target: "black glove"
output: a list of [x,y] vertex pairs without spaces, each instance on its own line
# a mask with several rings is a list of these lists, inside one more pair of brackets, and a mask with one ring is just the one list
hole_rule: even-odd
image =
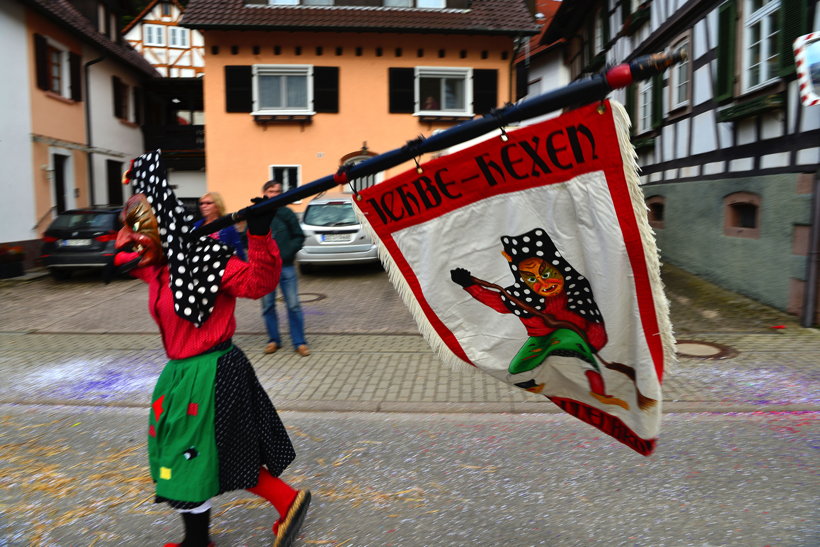
[[[259,235],[264,236],[269,234],[271,223],[276,213],[276,209],[260,214],[249,216],[246,220],[248,232],[253,235]],[[250,200],[255,204],[266,201],[264,198],[257,197]]]
[[119,266],[115,265],[115,255],[110,257],[102,271],[102,281],[107,285],[115,278],[122,277],[137,266],[142,258],[141,256],[137,256],[133,259]]
[[452,281],[460,285],[465,288],[475,284],[476,283],[472,280],[471,273],[467,270],[463,268],[456,268],[450,271]]

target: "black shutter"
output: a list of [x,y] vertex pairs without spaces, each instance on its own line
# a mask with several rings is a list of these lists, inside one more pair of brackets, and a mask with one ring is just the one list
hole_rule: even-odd
[[793,47],[794,40],[800,36],[806,33],[805,27],[807,19],[807,8],[805,0],[781,0],[780,15],[781,26],[780,39],[780,75],[785,76],[795,73],[795,63]]
[[636,99],[636,88],[635,84],[631,84],[625,88],[625,108],[632,121],[631,128],[631,134],[636,134],[635,120],[637,120],[637,112],[635,111]]
[[662,125],[663,117],[663,78],[662,74],[657,74],[652,77],[652,87],[651,98],[652,102],[651,107],[651,124],[653,129],[657,129]]
[[81,101],[82,99],[81,56],[73,52],[69,52],[70,82],[70,96],[73,101]]
[[121,117],[122,107],[122,99],[120,89],[121,84],[120,79],[116,76],[112,76],[113,111],[114,116],[118,118]]
[[519,100],[527,96],[528,92],[528,84],[529,78],[528,67],[526,63],[522,62],[516,65],[516,100]]
[[498,71],[494,69],[473,69],[473,108],[475,114],[485,114],[497,106],[498,97],[497,96]]
[[142,125],[144,122],[144,96],[142,88],[135,86],[133,89],[134,113],[134,122],[139,125]]
[[736,28],[736,9],[735,0],[731,0],[719,6],[718,16],[717,74],[716,78],[715,101],[721,102],[731,98],[734,92],[735,72],[735,65],[734,61]]
[[314,66],[313,72],[314,111],[318,113],[339,113],[339,67],[322,67]]
[[34,34],[35,57],[36,65],[36,77],[37,87],[42,90],[48,91],[50,88],[50,76],[48,70],[48,62],[47,57],[48,53],[47,46],[47,41],[45,37],[39,34]]
[[249,65],[243,65],[225,66],[225,78],[226,112],[250,112],[253,110],[252,81],[252,67]]
[[415,111],[414,88],[414,68],[389,68],[389,113],[412,113]]

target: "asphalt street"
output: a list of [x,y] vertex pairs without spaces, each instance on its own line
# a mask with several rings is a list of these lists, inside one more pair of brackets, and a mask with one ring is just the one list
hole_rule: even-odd
[[[556,409],[553,404],[482,375],[455,374],[444,368],[419,336],[412,320],[379,268],[333,270],[302,277],[301,292],[313,355],[305,359],[285,350],[266,357],[258,302],[242,301],[237,309],[238,343],[248,353],[287,426],[299,455],[284,477],[298,487],[311,489],[316,496],[297,545],[368,546],[554,545],[709,546],[814,546],[820,544],[817,503],[820,486],[817,457],[820,332],[799,327],[793,318],[668,267],[663,270],[680,348],[700,355],[684,355],[664,383],[664,421],[656,452],[645,458]],[[120,280],[105,286],[89,275],[63,284],[41,277],[0,282],[0,372],[6,380],[0,388],[0,545],[157,545],[182,538],[179,518],[164,506],[153,504],[144,440],[145,413],[152,383],[165,361],[154,326],[145,309],[145,288],[138,281]],[[212,531],[218,546],[271,545],[275,512],[244,491],[216,499]]]

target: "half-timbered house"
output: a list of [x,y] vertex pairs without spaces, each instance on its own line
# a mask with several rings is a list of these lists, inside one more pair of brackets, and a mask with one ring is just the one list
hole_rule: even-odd
[[563,3],[542,41],[566,40],[565,59],[573,79],[583,78],[606,67],[659,51],[686,50],[687,59],[656,77],[612,94],[631,110],[633,140],[638,152],[650,221],[655,229],[663,260],[766,304],[801,315],[806,325],[817,321],[818,163],[820,159],[820,106],[802,106],[791,47],[796,37],[820,27],[816,0],[575,0]]

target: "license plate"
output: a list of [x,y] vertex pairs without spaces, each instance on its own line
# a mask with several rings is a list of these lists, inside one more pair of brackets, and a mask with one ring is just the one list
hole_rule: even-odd
[[86,246],[91,245],[91,239],[71,239],[67,240],[62,240],[61,245],[69,247],[82,246]]
[[350,234],[325,234],[322,236],[324,242],[348,242],[352,239]]

